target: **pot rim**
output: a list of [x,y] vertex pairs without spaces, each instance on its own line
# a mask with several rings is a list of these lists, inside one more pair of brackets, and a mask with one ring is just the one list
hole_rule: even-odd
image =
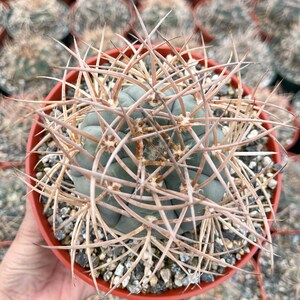
[[[34,168],[38,160],[36,153],[30,153],[30,151],[37,143],[41,136],[42,127],[35,122],[32,126],[28,140],[25,167],[28,185],[28,198],[31,205],[40,230],[47,244],[51,246],[60,246],[59,241],[55,239],[52,229],[43,213],[43,208],[39,201],[39,195],[37,191],[31,190],[30,186],[34,186],[35,183],[32,177],[35,177]],[[171,296],[173,300],[182,299],[200,294],[218,285],[236,273],[236,269],[227,268],[222,276],[217,277],[214,282],[207,283],[205,282],[201,283],[201,286],[191,286],[187,288],[183,287],[169,290],[161,294],[133,294],[129,295],[129,291],[125,289],[117,288],[111,294],[127,299],[136,300],[150,299],[165,300]],[[51,248],[56,257],[69,269],[71,269],[70,257],[68,251]],[[75,263],[74,269],[74,273],[80,278],[91,285],[94,285],[93,280],[87,273],[85,269]],[[277,174],[277,185],[272,196],[273,209],[275,213],[279,202],[281,186],[281,174]],[[241,268],[250,260],[257,250],[253,245],[249,245],[250,252],[243,255],[241,259],[233,266]],[[45,100],[58,100],[61,96],[62,83],[58,82],[48,95]],[[270,148],[275,150],[276,154],[273,155],[273,159],[276,163],[280,163],[281,159],[279,147],[270,135],[268,144]],[[99,289],[106,292],[110,291],[109,282],[105,282],[102,278],[98,278],[97,281]],[[165,56],[175,52],[167,46],[157,46],[156,49],[160,54]],[[67,82],[74,82],[77,77],[78,71],[74,70],[69,72],[66,78]],[[104,52],[111,56],[117,57],[126,47],[111,50]],[[204,57],[200,54],[192,52],[192,57],[200,62],[204,63]],[[233,86],[237,86],[238,80],[236,76],[232,76],[231,83]],[[250,89],[243,85],[244,95],[251,95]],[[217,63],[211,60],[207,60],[208,66],[218,66]],[[96,62],[96,56],[86,61],[88,65]],[[220,67],[214,71],[219,74],[224,68]],[[268,215],[269,226],[271,226],[271,211]],[[265,128],[269,129],[272,126],[268,123],[264,123]],[[265,120],[267,120],[266,114],[262,113],[260,117]],[[132,50],[127,48],[126,55],[132,54]],[[134,45],[135,50],[142,45]],[[182,56],[187,59],[187,54]],[[103,59],[101,59],[100,64],[103,64]],[[181,51],[178,47],[176,51]],[[40,120],[37,116],[36,121]]]
[[0,0],[0,5],[3,6],[4,10],[6,10],[6,14],[4,16],[4,21],[2,25],[2,27],[0,27],[0,47],[4,39],[7,32],[6,29],[6,21],[5,21],[7,13],[8,13],[9,7],[8,3],[7,3],[4,1]]

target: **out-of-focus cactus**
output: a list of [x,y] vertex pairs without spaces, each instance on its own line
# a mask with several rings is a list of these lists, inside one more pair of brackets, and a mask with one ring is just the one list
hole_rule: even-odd
[[[282,122],[291,123],[291,120],[294,121],[293,124],[299,126],[298,122],[295,122],[295,117],[291,109],[290,101],[292,97],[290,95],[281,93],[276,90],[272,90],[269,88],[260,88],[256,90],[255,95],[256,99],[263,102],[266,101],[270,104],[266,109],[268,110],[270,120],[275,121],[275,122],[279,120]],[[285,148],[288,148],[294,142],[296,131],[300,129],[296,128],[287,126],[276,130],[276,137]]]
[[5,25],[5,23],[6,9],[2,2],[0,2],[0,34],[2,30]]
[[[0,241],[12,241],[15,237],[17,233],[19,227],[23,219],[25,212],[25,206],[26,184],[22,181],[24,176],[22,176],[22,180],[17,177],[21,175],[19,173],[17,176],[17,171],[13,168],[6,169],[0,169]],[[0,256],[0,263],[1,261],[1,254]]]
[[209,0],[201,4],[196,7],[195,14],[197,21],[210,34],[217,39],[221,39],[227,37],[230,32],[234,35],[239,32],[244,32],[248,29],[253,26],[253,21],[251,17],[248,9],[246,5],[240,0],[234,0],[230,1],[224,0]]
[[234,48],[238,55],[238,59],[242,59],[245,55],[245,61],[250,63],[248,67],[241,69],[241,76],[244,83],[253,88],[258,84],[262,87],[266,87],[273,83],[276,76],[275,70],[274,69],[272,56],[267,43],[262,41],[261,40],[259,34],[254,29],[250,29],[245,32],[238,32],[234,35],[229,35],[222,39],[217,41],[207,50],[209,57],[221,63],[227,63],[231,56],[234,59]]
[[[187,38],[192,35],[194,28],[194,23],[192,14],[191,10],[188,6],[186,1],[182,0],[167,0],[163,1],[157,0],[144,0],[141,4],[141,16],[145,24],[148,33],[150,33],[162,18],[169,14],[165,19],[163,23],[159,26],[158,31],[162,34],[164,38],[171,39],[177,37],[183,37]],[[156,30],[151,37],[152,40],[158,42],[160,38]],[[142,32],[139,21],[138,19],[136,22],[136,27],[141,35]],[[175,39],[174,42],[176,43],[181,44],[179,40]]]
[[280,75],[281,77],[290,82],[297,85],[300,85],[300,19],[298,23],[294,24],[294,25],[284,33],[277,37],[273,39],[270,45],[271,52],[273,56],[273,62],[276,70]]
[[[26,117],[28,113],[32,112],[37,109],[38,105],[31,103],[26,103],[4,98],[2,100],[0,96],[0,162],[23,162],[25,158],[26,153],[26,149],[27,137],[29,133],[31,125],[31,121],[30,118]],[[19,97],[25,97],[32,100],[36,99],[32,95],[26,94]]]
[[10,9],[7,15],[6,25],[8,33],[13,37],[22,36],[27,32],[41,35],[47,35],[60,40],[67,36],[69,32],[70,12],[68,6],[63,1],[57,0],[12,0],[10,3]]
[[258,19],[260,29],[270,37],[278,37],[286,33],[293,27],[295,23],[299,22],[300,14],[300,0],[264,0],[262,1],[257,1],[253,9],[253,11]]
[[72,24],[73,33],[78,36],[82,36],[85,30],[93,30],[97,28],[101,28],[105,25],[109,26],[112,30],[114,32],[121,34],[125,33],[126,30],[129,30],[130,24],[132,17],[132,12],[131,5],[124,0],[92,0],[88,1],[84,0],[78,0],[74,5],[73,9]]
[[59,70],[54,71],[53,66],[58,65],[65,64],[69,56],[62,46],[54,44],[51,39],[47,39],[34,35],[24,35],[16,41],[8,41],[0,51],[0,85],[3,90],[10,94],[15,94],[27,92],[37,95],[42,95],[46,93],[53,84],[49,79],[38,79],[37,76],[55,76],[63,72]]
[[120,47],[126,45],[121,40],[113,31],[111,27],[107,26],[103,28],[91,28],[93,29],[86,28],[83,32],[79,41],[78,45],[82,58],[85,54],[88,49],[87,58],[92,56],[97,55],[100,46],[102,47],[101,51],[105,51],[116,47]]

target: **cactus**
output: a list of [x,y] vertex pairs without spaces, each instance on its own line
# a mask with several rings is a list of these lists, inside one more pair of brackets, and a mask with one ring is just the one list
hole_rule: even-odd
[[[159,21],[169,13],[170,13],[159,27],[158,30],[165,38],[170,39],[175,37],[182,36],[186,38],[192,35],[194,28],[194,24],[191,9],[188,8],[187,3],[183,0],[168,0],[164,1],[154,0],[143,0],[142,5],[141,16],[146,26],[148,33],[157,25]],[[160,39],[156,30],[151,38],[154,41],[159,41]],[[138,30],[138,32],[142,32],[140,25],[139,20],[137,20],[135,26]],[[177,40],[176,44],[182,44],[181,41]]]
[[[30,110],[33,111],[37,109],[38,105],[30,103],[24,103],[19,101],[15,101],[11,99],[0,99],[0,142],[1,140],[0,149],[0,162],[23,162],[25,158],[26,150],[27,137],[29,133],[31,125],[30,119],[26,117],[27,114]],[[33,95],[26,94],[19,97],[26,97],[29,99],[34,99]]]
[[[159,293],[169,288],[211,281],[234,263],[227,260],[231,252],[237,253],[250,242],[261,249],[260,239],[265,239],[262,229],[263,224],[270,242],[270,231],[266,211],[272,211],[271,197],[277,182],[275,177],[279,169],[274,167],[266,143],[272,130],[262,126],[263,121],[259,116],[268,104],[260,102],[249,97],[244,99],[241,85],[235,88],[231,85],[232,74],[239,71],[240,63],[226,65],[233,68],[231,73],[214,74],[215,67],[207,67],[207,58],[195,59],[188,47],[177,52],[166,47],[162,49],[153,46],[148,37],[135,47],[130,42],[125,50],[119,49],[116,57],[101,53],[105,64],[88,66],[80,57],[70,51],[79,61],[80,67],[66,67],[67,70],[78,70],[79,78],[75,84],[63,81],[63,90],[67,87],[67,98],[63,95],[62,101],[51,101],[52,114],[47,106],[38,110],[43,136],[33,150],[39,152],[34,191],[41,191],[41,202],[47,217],[52,213],[51,224],[55,234],[62,244],[56,248],[70,250],[72,261],[88,268],[94,281],[100,276],[106,281],[111,281],[112,290],[118,287],[126,287],[130,293],[148,292]],[[218,241],[223,239],[222,227],[226,227],[229,234],[237,234],[241,240],[239,246],[229,239],[223,249]],[[247,165],[252,156],[251,165]],[[258,169],[254,170],[253,162]],[[142,268],[142,274],[137,273]]]
[[300,9],[300,4],[298,0],[288,0],[284,1],[278,0],[266,0],[262,1],[257,1],[253,9],[253,11],[257,17],[259,22],[260,29],[270,37],[277,37],[281,36],[284,32],[288,32],[292,26],[299,21]]
[[0,2],[0,33],[2,29],[5,25],[5,22],[6,10],[5,6]]
[[54,43],[49,39],[42,38],[38,36],[29,36],[25,35],[16,41],[8,41],[1,50],[0,55],[1,70],[0,71],[0,85],[3,90],[10,94],[24,93],[27,92],[36,95],[43,95],[48,92],[53,83],[47,79],[38,79],[37,76],[46,76],[57,75],[63,73],[59,70],[53,71],[52,66],[59,65],[67,61],[68,56],[61,46],[52,44]]
[[22,36],[25,32],[42,35],[47,35],[60,40],[67,36],[69,32],[69,23],[70,15],[68,6],[64,2],[57,0],[14,0],[9,2],[10,9],[7,15],[6,25],[8,33],[13,37]]
[[[300,188],[299,181],[299,176],[295,176],[295,174],[299,174],[300,168],[299,154],[294,156],[293,154],[290,156],[285,158],[284,162],[285,164],[285,176],[283,179],[283,186],[280,205],[280,208],[286,210],[293,203],[296,207],[293,209],[299,213],[300,213],[299,200],[300,202],[299,186]],[[299,224],[288,224],[290,229],[299,229]]]
[[[260,101],[268,101],[269,105],[266,109],[269,113],[269,118],[274,121],[280,120],[283,122],[289,123],[293,120],[295,126],[295,116],[294,116],[290,105],[291,95],[281,93],[276,90],[272,90],[269,88],[258,88],[254,96]],[[286,126],[278,129],[275,132],[277,138],[282,145],[287,148],[294,142],[295,134],[296,130],[299,130],[299,128],[290,127]]]
[[242,1],[238,0],[231,1],[223,0],[209,0],[197,6],[195,12],[195,16],[198,21],[205,29],[208,33],[212,35],[217,39],[221,39],[226,37],[230,32],[234,35],[239,32],[245,31],[254,25],[248,9],[246,5]]
[[273,39],[270,45],[271,52],[273,57],[273,62],[276,70],[284,79],[297,85],[300,85],[300,72],[299,74],[300,66],[300,21],[297,23],[286,32],[280,36]]
[[[120,47],[125,44],[123,43],[122,43],[121,39],[117,37],[117,36],[109,26],[104,26],[106,27],[102,29],[100,28],[96,28],[92,29],[86,28],[83,32],[81,36],[81,41],[78,46],[79,46],[81,56],[84,57],[85,54],[88,49],[87,57],[95,56],[98,52],[94,50],[99,48],[102,44],[102,51],[105,51],[110,49],[114,47]],[[102,41],[102,37],[104,37],[103,42]]]
[[[26,179],[22,178],[22,180],[18,178],[17,171],[12,168],[7,169],[0,169],[0,209],[0,241],[11,241],[15,238],[16,234],[24,216],[25,212],[25,205],[26,185],[23,181]],[[24,170],[20,170],[19,173],[24,172]],[[1,263],[1,257],[0,260]]]
[[113,32],[116,32],[120,34],[124,33],[128,27],[131,21],[131,10],[129,5],[126,1],[122,0],[94,0],[88,1],[82,0],[78,0],[74,8],[73,21],[73,25],[74,34],[78,36],[82,36],[84,31],[98,28],[102,28],[105,24],[111,28]]
[[258,83],[260,87],[270,86],[273,82],[276,76],[273,64],[272,56],[267,43],[262,41],[256,31],[252,29],[250,29],[245,32],[239,32],[232,36],[225,37],[221,40],[216,42],[207,50],[209,57],[221,63],[226,63],[230,58],[230,56],[234,56],[234,47],[236,50],[240,59],[246,56],[245,61],[250,62],[248,67],[241,70],[241,74],[243,82],[253,89]]
[[[137,153],[135,143],[127,143],[134,156],[147,161],[145,171],[148,178],[158,164],[163,166],[163,161],[168,162],[180,158],[180,154],[195,146],[195,140],[189,132],[192,128],[200,141],[206,133],[204,128],[187,125],[182,131],[180,136],[176,136],[180,134],[174,130],[168,133],[174,138],[170,145],[170,150],[173,154],[166,153],[166,144],[157,137],[149,141],[145,140],[141,153]],[[130,108],[141,98],[146,97],[153,100],[140,106],[144,109],[152,110],[162,105],[161,99],[167,99],[176,94],[174,90],[163,86],[158,89],[159,97],[153,92],[148,95],[151,90],[150,86],[132,85],[119,92],[115,110]],[[98,140],[103,140],[102,145],[104,152],[98,162],[105,167],[110,159],[110,145],[118,142],[114,136],[103,136],[101,132],[101,126],[97,112],[90,112],[84,119],[80,126],[80,130]],[[104,222],[110,227],[124,233],[132,232],[141,226],[141,222],[114,212],[109,209],[101,208],[101,214]],[[130,176],[130,171],[137,175],[137,167],[134,160],[123,150],[118,153],[119,157],[129,170],[127,172],[123,170],[122,164],[115,158],[111,163],[106,175],[134,183],[134,177]],[[147,115],[135,111],[132,115],[132,126],[136,128],[136,135],[140,132],[155,132],[153,123],[162,128],[173,125],[169,120],[155,115],[151,121],[144,121]],[[87,139],[83,133],[82,140],[83,150],[75,156],[75,160],[83,169],[92,170],[94,163],[86,156],[86,152],[93,156],[97,154],[98,142]],[[165,178],[160,179],[153,176],[151,185],[179,192],[186,188],[174,168]],[[216,202],[220,201],[225,193],[225,189],[219,179],[217,177],[203,187],[202,195]],[[76,191],[90,197],[90,182],[85,175],[75,171],[72,175]],[[196,181],[199,186],[215,173],[210,165],[206,163],[200,176],[197,180],[197,171],[189,169],[189,178]],[[190,118],[183,116],[179,98],[167,107],[170,113],[178,122],[183,124]],[[162,219],[159,211],[137,207],[133,204],[129,204],[128,208],[144,218],[150,216],[157,220]],[[195,97],[189,95],[181,97],[187,116],[197,109],[197,102]],[[211,147],[214,143],[218,144],[223,141],[224,135],[221,128],[217,127],[215,132],[210,133],[207,146]],[[188,163],[190,167],[198,167],[204,159],[203,153],[199,151],[190,156]],[[119,115],[113,112],[105,111],[99,115],[110,125]],[[168,219],[178,219],[183,210],[179,208],[165,212]],[[193,229],[193,222],[184,222],[179,228],[178,233],[182,234]],[[108,194],[103,198],[101,202],[121,208],[117,201]],[[166,206],[175,206],[183,203],[178,198],[162,202]],[[197,203],[193,208],[195,215],[203,215],[204,211],[203,205]],[[120,139],[124,138],[129,129],[128,125],[124,124],[118,134]],[[204,118],[205,114],[203,107],[194,114],[193,118]],[[132,194],[135,192],[133,187],[120,187],[121,192]],[[152,196],[151,192],[146,190],[144,193],[136,192],[141,198]],[[192,217],[192,209],[189,208],[185,216]],[[104,193],[102,189],[97,189],[96,197]],[[181,139],[184,145],[178,148]]]

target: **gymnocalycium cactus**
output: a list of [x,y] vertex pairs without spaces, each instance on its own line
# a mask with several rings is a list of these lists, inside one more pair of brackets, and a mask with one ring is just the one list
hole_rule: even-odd
[[69,32],[70,15],[68,6],[63,1],[57,0],[12,0],[9,5],[10,9],[7,15],[6,22],[7,32],[14,38],[24,35],[24,32],[31,34],[47,35],[60,40],[67,36]]
[[[204,118],[205,116],[204,108],[200,108],[194,96],[188,95],[177,98],[174,90],[165,84],[159,84],[154,91],[148,84],[134,84],[120,91],[112,106],[114,107],[114,111],[91,112],[87,114],[79,128],[86,134],[82,134],[82,151],[75,156],[75,160],[82,169],[91,170],[98,165],[86,155],[86,151],[93,157],[97,156],[97,149],[102,148],[99,158],[100,170],[106,166],[108,176],[118,178],[128,182],[135,183],[138,170],[136,159],[143,162],[145,177],[151,179],[151,186],[179,192],[187,188],[182,180],[184,168],[175,169],[175,162],[196,145],[196,141],[203,139],[206,132],[204,123],[193,126],[194,120]],[[200,148],[191,154],[186,162],[189,179],[195,182],[199,187],[213,175],[214,169],[206,162],[200,175],[195,168],[205,161],[203,152]],[[100,209],[103,221],[110,227],[124,233],[130,233],[142,225],[139,221],[102,207]],[[168,115],[172,116],[173,122],[179,125],[179,130],[172,129],[162,137],[157,137],[126,143],[131,153],[127,153],[124,148],[114,155],[115,147],[131,132],[136,138],[141,134],[155,134],[158,128],[163,129],[174,126]],[[202,187],[201,195],[218,203],[222,199],[226,189],[217,177]],[[82,172],[78,171],[72,174],[76,191],[84,195],[90,196],[91,181]],[[182,201],[175,198],[161,202],[163,206],[175,207],[173,210],[166,210],[165,214],[168,220],[175,220],[179,218],[183,210]],[[165,218],[161,212],[152,208],[143,208],[129,202],[128,208],[143,218],[152,216],[156,221]],[[142,200],[153,196],[153,192],[147,188],[136,191],[135,186],[120,186],[120,192],[134,194]],[[224,134],[218,125],[208,136],[207,141],[207,147],[220,144],[224,139]],[[141,112],[132,110],[132,114],[127,113],[127,117],[131,117],[130,124],[126,124],[119,116],[121,108],[125,110],[129,109],[143,99],[140,105]],[[191,206],[185,213],[185,217],[204,215],[204,207],[201,203]],[[115,137],[110,134],[105,136],[101,128],[104,122],[114,128],[120,128]],[[107,192],[102,198],[101,202],[120,208],[119,203]],[[193,230],[193,222],[183,222],[177,232],[180,234]],[[105,193],[101,188],[97,188],[94,195],[96,198]],[[165,164],[169,165],[169,169],[158,173],[159,168]],[[163,110],[163,104],[175,96],[176,98]],[[210,153],[209,157],[218,165],[217,158]],[[160,112],[155,115],[151,112],[155,109]],[[222,179],[227,182],[227,178],[223,175]],[[128,171],[124,171],[124,163]],[[152,118],[148,117],[152,113]],[[175,226],[174,222],[171,227]]]
[[74,5],[72,20],[73,33],[77,36],[82,36],[84,31],[88,29],[91,30],[91,29],[102,28],[105,24],[111,28],[115,32],[122,34],[128,29],[132,18],[132,13],[130,4],[124,0],[92,0],[88,1],[84,0],[78,0]]
[[[96,55],[98,51],[99,47],[102,47],[102,52],[110,49],[113,47],[120,47],[125,45],[122,43],[121,39],[117,37],[109,26],[105,26],[104,28],[90,28],[92,29],[87,28],[83,31],[81,35],[81,39],[78,45],[80,52],[81,56],[87,55],[86,58]],[[86,54],[87,49],[88,53]],[[103,42],[102,40],[103,37]]]
[[272,55],[275,68],[278,73],[283,78],[288,81],[298,85],[300,84],[300,76],[299,72],[300,68],[300,18],[299,22],[294,24],[291,28],[287,30],[280,36],[278,36],[271,41],[270,46],[270,51]]
[[253,11],[257,17],[259,22],[260,29],[270,37],[279,37],[285,34],[299,21],[300,9],[300,4],[298,0],[287,0],[283,1],[279,0],[265,0],[263,1],[258,1],[254,4]]
[[201,24],[206,31],[217,39],[221,39],[225,37],[230,33],[234,34],[240,31],[245,31],[254,25],[248,9],[246,5],[240,0],[226,1],[228,0],[208,0],[203,3],[199,3],[195,11],[195,17],[197,21]]
[[[195,26],[191,9],[188,6],[186,0],[167,0],[163,1],[157,0],[145,0],[141,2],[141,16],[146,27],[149,33],[150,33],[161,19],[165,16],[164,22],[162,22],[158,30],[162,35],[165,38],[169,39],[181,36],[186,38],[192,35]],[[156,30],[150,38],[154,41],[159,41],[160,37]],[[139,32],[142,33],[139,20],[137,18],[135,25]],[[174,42],[184,44],[181,39],[175,39]]]
[[[79,67],[65,67],[66,70],[76,70],[78,77],[69,81],[63,78],[61,87],[62,95],[61,100],[52,99],[49,104],[37,111],[39,128],[35,127],[35,136],[40,136],[40,141],[33,145],[30,158],[39,152],[37,170],[28,170],[31,184],[35,193],[39,192],[46,216],[51,223],[55,235],[63,244],[57,248],[70,250],[71,262],[88,268],[96,287],[98,276],[110,282],[111,291],[119,287],[127,287],[130,293],[159,293],[171,288],[211,281],[227,267],[235,268],[235,259],[230,262],[226,260],[231,253],[245,253],[251,244],[262,249],[261,240],[271,241],[269,218],[273,217],[272,196],[277,184],[278,165],[274,167],[267,141],[274,128],[263,125],[270,122],[259,117],[268,104],[243,95],[242,84],[236,79],[236,87],[232,85],[232,75],[240,70],[242,62],[227,64],[228,72],[209,62],[206,57],[195,53],[187,48],[176,49],[170,40],[154,46],[145,30],[139,44],[134,45],[129,42],[125,48],[105,53],[101,52],[88,64],[81,57],[75,42],[75,51],[67,50],[79,61]],[[224,227],[228,234],[237,235],[239,243],[225,239]],[[272,122],[277,128],[281,122]],[[178,284],[177,276],[183,276]],[[262,230],[263,225],[266,232],[266,237]],[[159,285],[164,279],[165,286]],[[224,247],[219,243],[224,239]],[[109,269],[118,265],[118,269]],[[213,73],[218,69],[220,74]]]
[[250,29],[244,32],[239,32],[232,36],[228,36],[214,42],[212,47],[208,48],[208,56],[218,62],[225,63],[234,55],[234,48],[235,48],[240,60],[244,56],[246,56],[246,61],[251,63],[248,66],[240,71],[244,83],[253,89],[258,83],[260,87],[270,86],[273,82],[276,76],[276,74],[273,65],[273,61],[271,52],[267,43],[262,41],[257,31],[252,29]]
[[68,56],[67,52],[59,45],[55,45],[51,39],[43,38],[36,35],[29,35],[25,34],[16,41],[9,41],[1,48],[0,55],[0,62],[1,66],[0,73],[0,85],[3,90],[12,95],[25,93],[27,92],[32,94],[41,96],[47,93],[53,85],[52,81],[39,78],[36,77],[41,76],[57,76],[62,73],[61,70],[54,70],[53,66],[66,63]]
[[5,6],[0,2],[0,33],[2,32],[4,25],[5,27],[4,23],[6,12],[7,10]]

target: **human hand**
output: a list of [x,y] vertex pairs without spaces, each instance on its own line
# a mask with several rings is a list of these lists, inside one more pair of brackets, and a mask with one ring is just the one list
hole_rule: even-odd
[[84,283],[81,279],[77,278],[73,280],[71,273],[54,255],[51,250],[41,247],[44,241],[39,231],[30,205],[27,202],[27,207],[26,214],[15,239],[5,256],[0,266],[0,299],[3,300],[68,300],[82,300],[95,293],[95,288]]

